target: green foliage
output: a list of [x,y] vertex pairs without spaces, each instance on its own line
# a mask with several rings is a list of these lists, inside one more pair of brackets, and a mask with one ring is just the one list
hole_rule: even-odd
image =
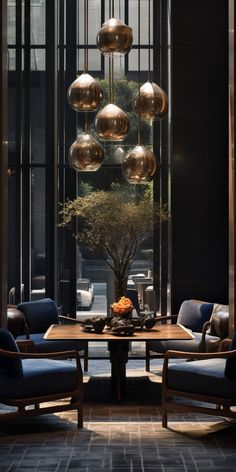
[[167,218],[167,213],[166,208],[149,202],[144,198],[137,202],[135,202],[130,199],[125,200],[125,193],[114,191],[109,192],[103,191],[95,191],[84,197],[78,196],[75,200],[66,202],[62,207],[59,213],[62,221],[59,226],[70,228],[76,218],[80,228],[75,235],[76,239],[87,248],[100,254],[114,272],[117,279],[124,278],[126,272],[128,267],[133,261],[138,245],[152,232],[154,224],[159,224]]

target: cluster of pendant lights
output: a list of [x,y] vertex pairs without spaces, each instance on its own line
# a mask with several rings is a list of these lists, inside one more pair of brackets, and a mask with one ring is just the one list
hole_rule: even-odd
[[[69,153],[69,162],[72,168],[78,171],[97,171],[102,164],[105,156],[103,147],[100,141],[113,141],[118,142],[123,141],[129,130],[129,120],[125,112],[114,103],[114,56],[125,54],[130,51],[133,39],[131,28],[118,19],[114,18],[114,0],[109,0],[109,13],[110,19],[104,23],[97,35],[97,46],[102,54],[109,57],[109,103],[97,113],[94,124],[96,137],[88,131],[87,112],[98,110],[103,102],[103,90],[100,84],[88,72],[88,0],[84,0],[84,71],[69,87],[67,95],[69,105],[76,111],[84,112],[84,131],[77,138],[70,148]],[[122,172],[127,181],[134,184],[145,184],[152,180],[157,168],[157,160],[152,151],[141,144],[140,133],[140,118],[150,120],[163,118],[168,110],[168,100],[164,91],[156,84],[150,81],[150,0],[148,0],[149,4],[149,60],[148,81],[140,87],[140,0],[138,0],[138,55],[139,89],[134,101],[134,110],[138,117],[137,136],[137,146],[128,153],[122,164]]]

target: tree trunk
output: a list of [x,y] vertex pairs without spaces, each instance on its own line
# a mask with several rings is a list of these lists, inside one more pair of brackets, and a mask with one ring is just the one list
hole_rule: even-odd
[[122,296],[126,296],[127,288],[127,278],[115,278],[115,300],[118,301]]

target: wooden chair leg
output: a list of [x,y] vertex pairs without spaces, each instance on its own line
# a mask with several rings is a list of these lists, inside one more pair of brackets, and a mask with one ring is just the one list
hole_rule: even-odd
[[146,343],[146,347],[145,360],[146,371],[149,372],[150,372],[150,352],[149,348],[148,343]]
[[167,428],[167,409],[164,407],[162,407],[162,426],[163,428]]
[[87,372],[88,370],[88,342],[87,345],[85,349],[84,350],[84,371]]

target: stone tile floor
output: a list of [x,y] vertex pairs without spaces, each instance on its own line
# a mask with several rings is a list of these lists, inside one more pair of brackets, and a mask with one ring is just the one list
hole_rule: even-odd
[[170,416],[169,429],[161,428],[160,403],[160,361],[152,361],[153,373],[148,377],[144,370],[143,361],[133,361],[128,363],[127,376],[128,374],[127,399],[123,404],[117,404],[109,397],[109,361],[89,361],[90,373],[98,375],[97,379],[90,379],[85,375],[85,392],[84,429],[77,430],[75,412],[64,412],[60,414],[27,419],[10,425],[0,427],[0,472],[98,472],[102,471],[139,472],[157,471],[168,472],[203,472],[207,471],[236,472],[236,424],[221,418],[186,413],[182,414],[173,412]]

